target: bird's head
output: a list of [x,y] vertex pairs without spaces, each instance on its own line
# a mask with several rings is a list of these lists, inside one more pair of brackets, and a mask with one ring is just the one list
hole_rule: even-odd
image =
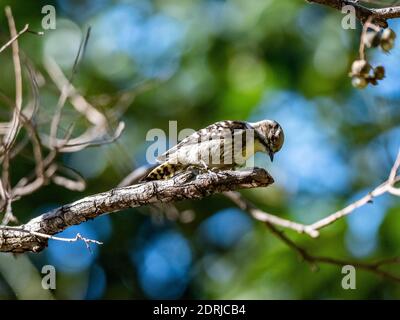
[[272,120],[265,120],[259,122],[254,125],[255,129],[261,134],[264,139],[263,143],[266,148],[266,152],[269,154],[271,161],[273,161],[274,155],[277,152],[281,149],[284,142],[284,135],[282,127],[276,121]]

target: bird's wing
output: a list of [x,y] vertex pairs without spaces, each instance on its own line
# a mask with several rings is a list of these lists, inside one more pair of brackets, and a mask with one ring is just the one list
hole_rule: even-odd
[[215,123],[192,134],[185,138],[176,145],[168,150],[157,158],[157,161],[161,163],[166,161],[170,158],[173,157],[176,152],[183,147],[186,147],[200,143],[202,141],[204,141],[221,138],[225,135],[234,133],[236,134],[241,130],[255,130],[247,122],[243,121],[237,121],[228,120]]

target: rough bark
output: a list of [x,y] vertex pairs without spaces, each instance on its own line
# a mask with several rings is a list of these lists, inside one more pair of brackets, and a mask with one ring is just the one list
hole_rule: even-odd
[[374,22],[382,27],[387,27],[388,25],[386,20],[400,17],[400,6],[393,6],[385,8],[368,8],[360,4],[356,1],[344,0],[307,0],[308,2],[315,3],[328,6],[338,10],[342,10],[343,6],[352,5],[355,9],[356,15],[359,20],[363,23],[367,21],[369,17],[374,16]]
[[65,205],[43,214],[18,227],[20,229],[0,229],[0,251],[18,253],[30,251],[39,252],[47,246],[48,239],[32,234],[37,233],[48,235],[54,235],[73,225],[76,225],[104,214],[155,203],[173,202],[186,199],[199,199],[217,193],[239,189],[268,186],[274,182],[273,178],[263,169],[256,168],[252,170],[238,171],[208,172],[197,175],[192,172],[186,172],[168,180],[148,182],[111,190],[106,192],[86,197],[73,203]]

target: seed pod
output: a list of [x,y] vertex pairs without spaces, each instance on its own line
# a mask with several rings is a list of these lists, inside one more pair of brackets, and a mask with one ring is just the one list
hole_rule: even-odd
[[394,47],[394,42],[396,38],[396,34],[392,29],[388,28],[384,29],[381,36],[380,45],[383,51],[388,52]]
[[382,80],[385,76],[385,68],[382,66],[378,66],[374,68],[374,77],[378,80]]
[[352,85],[356,88],[361,89],[365,88],[368,84],[367,80],[363,77],[355,76],[353,77],[352,78]]
[[389,40],[394,41],[396,38],[396,34],[392,29],[388,28],[385,28],[382,33],[381,38],[383,41],[387,41]]
[[365,45],[369,48],[374,47],[378,47],[381,41],[381,33],[374,30],[369,30],[365,35],[364,39],[363,40]]
[[372,67],[371,66],[366,60],[355,60],[352,65],[351,74],[351,75],[355,76],[359,76],[364,77],[368,76]]
[[390,40],[385,40],[381,39],[381,41],[380,46],[383,51],[388,52],[394,47],[394,40],[388,39]]
[[378,85],[378,79],[373,76],[371,77],[366,78],[367,83],[369,83],[375,86]]

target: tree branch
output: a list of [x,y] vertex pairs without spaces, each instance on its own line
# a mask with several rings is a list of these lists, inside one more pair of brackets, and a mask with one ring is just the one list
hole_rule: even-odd
[[319,232],[310,226],[299,223],[278,217],[278,216],[265,212],[258,208],[253,204],[242,196],[240,193],[234,192],[225,192],[224,195],[234,203],[241,209],[247,212],[255,219],[259,221],[271,224],[277,226],[290,229],[298,232],[299,233],[305,233],[314,238],[318,237]]
[[[151,204],[172,202],[187,199],[200,199],[213,194],[232,190],[270,186],[275,180],[263,169],[255,168],[254,170],[212,172],[202,173],[197,175],[191,171],[180,174],[171,179],[148,182],[121,188],[117,188],[106,192],[86,197],[73,203],[58,208],[37,217],[25,224],[15,228],[5,227],[0,227],[0,251],[19,253],[28,251],[39,252],[47,246],[48,237],[60,232],[72,225],[76,225],[104,214]],[[43,233],[45,237],[38,235]]]
[[319,263],[341,266],[350,265],[368,272],[373,273],[389,280],[394,281],[400,283],[400,276],[398,276],[382,269],[383,266],[395,264],[400,264],[400,258],[398,257],[380,260],[372,263],[356,261],[350,261],[323,256],[318,256],[310,254],[307,250],[297,244],[283,233],[283,232],[277,229],[273,224],[266,222],[267,228],[277,237],[282,241],[290,248],[297,252],[302,259],[310,264],[313,270],[316,270],[318,266],[316,265]]
[[400,188],[396,187],[396,185],[400,180],[400,174],[399,170],[400,166],[400,150],[390,172],[388,179],[383,183],[361,198],[345,207],[331,214],[326,217],[315,222],[313,224],[307,225],[288,220],[266,212],[259,209],[249,201],[243,197],[238,193],[230,192],[225,193],[226,196],[239,207],[243,210],[248,212],[254,219],[277,226],[293,230],[299,233],[304,233],[314,238],[319,237],[319,230],[352,213],[358,208],[372,202],[374,198],[381,196],[387,193],[391,194],[395,196],[400,196]]
[[396,196],[400,196],[400,188],[395,186],[400,180],[400,149],[397,157],[391,169],[388,179],[386,181],[363,197],[342,209],[310,225],[305,225],[270,214],[259,209],[239,193],[230,191],[223,194],[240,208],[248,213],[255,219],[265,223],[266,227],[279,239],[283,242],[290,248],[297,252],[303,260],[310,263],[314,270],[318,263],[329,264],[338,266],[351,265],[368,272],[373,273],[389,280],[400,283],[400,276],[381,269],[384,266],[394,264],[400,264],[400,257],[385,259],[373,263],[354,261],[350,261],[328,257],[312,255],[305,249],[297,244],[276,227],[281,227],[293,230],[299,233],[304,233],[314,238],[319,235],[319,230],[329,225],[353,212],[358,208],[368,203],[371,203],[373,199],[386,193]]
[[9,46],[17,39],[23,34],[29,30],[29,26],[27,23],[24,28],[16,34],[12,36],[12,38],[0,48],[0,53],[6,49]]
[[382,27],[386,28],[388,25],[386,20],[400,17],[400,6],[389,7],[385,8],[368,8],[360,4],[356,1],[342,0],[307,0],[308,2],[315,3],[328,6],[341,11],[343,6],[350,5],[355,8],[356,15],[359,20],[363,23],[367,21],[370,16],[374,17],[373,22],[377,24]]

